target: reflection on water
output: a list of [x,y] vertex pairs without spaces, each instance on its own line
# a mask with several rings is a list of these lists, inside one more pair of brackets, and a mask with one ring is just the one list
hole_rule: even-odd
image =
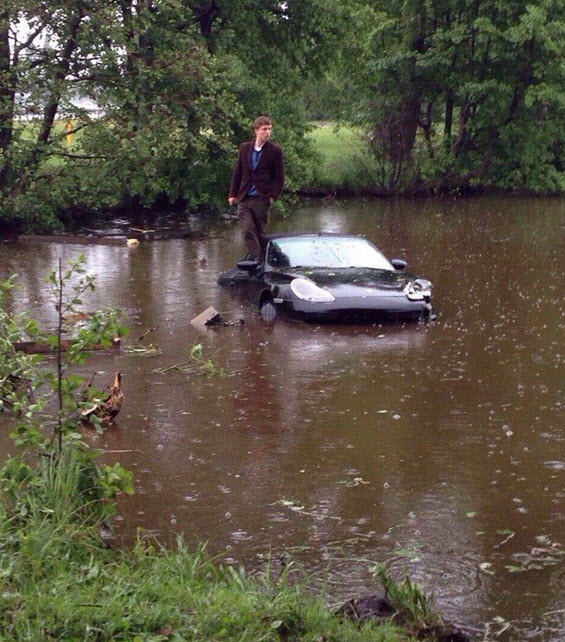
[[[289,322],[263,325],[254,310],[219,289],[215,278],[245,253],[235,223],[210,228],[203,238],[142,243],[139,247],[0,244],[0,273],[19,272],[21,285],[14,305],[32,310],[47,326],[55,323],[43,278],[59,259],[86,253],[88,271],[97,275],[97,287],[88,307],[119,306],[127,313],[131,346],[149,327],[158,329],[143,340],[160,348],[153,356],[124,351],[116,356],[95,355],[88,367],[108,375],[120,368],[127,401],[116,428],[91,441],[135,471],[136,496],[122,500],[116,533],[128,540],[140,526],[166,539],[181,531],[190,542],[206,540],[211,553],[222,553],[226,562],[258,567],[268,552],[276,558],[288,549],[322,584],[330,571],[329,596],[337,601],[372,588],[374,581],[369,569],[374,562],[386,562],[399,579],[405,571],[433,593],[447,618],[479,627],[497,615],[516,624],[513,639],[558,640],[564,639],[565,555],[564,315],[562,289],[565,270],[565,203],[560,200],[498,199],[328,202],[305,205],[292,217],[271,222],[271,230],[332,231],[366,235],[391,258],[407,258],[410,268],[434,282],[439,321],[429,326],[312,326]],[[229,376],[209,379],[174,371],[157,372],[184,359],[196,341]],[[245,324],[197,333],[189,320],[211,304],[228,319],[245,318]],[[0,446],[9,448],[4,433]]]

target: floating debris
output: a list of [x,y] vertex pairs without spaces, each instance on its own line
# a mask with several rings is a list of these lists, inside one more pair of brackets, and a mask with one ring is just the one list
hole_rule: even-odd
[[493,570],[492,569],[493,564],[490,562],[481,562],[483,563],[479,564],[479,569],[484,573],[489,575],[493,575],[495,574]]
[[151,234],[156,232],[156,230],[154,229],[145,229],[133,227],[130,227],[130,231],[134,232],[138,232],[145,235],[146,234]]
[[270,506],[281,505],[300,515],[313,517],[319,521],[326,519],[330,519],[341,522],[342,518],[338,516],[327,514],[313,512],[315,508],[309,510],[305,510],[305,506],[301,505],[294,501],[282,499],[270,504]]
[[[45,354],[52,353],[57,351],[57,347],[58,346],[46,343],[31,341],[23,341],[19,342],[14,342],[13,345],[16,350],[29,354]],[[121,338],[117,336],[112,339],[110,346],[101,343],[90,345],[88,350],[98,350],[119,349],[121,345]],[[66,351],[72,344],[72,340],[62,339],[61,342],[61,350]]]
[[[118,370],[114,378],[114,381],[109,394],[105,399],[92,399],[93,405],[90,407],[83,409],[81,413],[81,420],[84,422],[92,422],[93,418],[97,417],[103,424],[111,422],[119,413],[122,407],[124,396],[121,387],[121,374]],[[90,387],[92,383],[92,378],[88,386]]]
[[538,536],[536,539],[537,543],[546,545],[532,547],[528,553],[514,553],[511,559],[516,563],[504,566],[509,573],[519,573],[534,570],[542,570],[543,568],[555,566],[562,563],[565,557],[565,550],[561,544],[557,542],[552,542],[545,536]]
[[[191,374],[204,375],[209,378],[213,376],[226,376],[226,371],[222,368],[214,363],[211,358],[204,357],[202,344],[196,344],[192,346],[188,359],[182,361],[163,369],[157,369],[156,372],[164,374],[172,370],[176,370]],[[212,357],[216,354],[215,352]]]
[[135,354],[140,356],[151,357],[161,354],[161,348],[152,344],[149,344],[145,346],[133,346],[129,345],[124,347],[123,350],[126,354]]
[[139,336],[137,337],[137,341],[143,341],[145,337],[151,333],[155,332],[159,329],[161,324],[157,325],[157,326],[150,328]]
[[214,307],[210,306],[205,310],[190,321],[192,325],[200,329],[204,329],[208,327],[226,327],[231,326],[244,325],[245,321],[242,317],[234,320],[224,320],[219,312]]
[[62,315],[63,321],[68,324],[72,324],[80,322],[85,321],[92,317],[92,313],[84,312],[70,312]]
[[191,324],[197,327],[210,326],[219,323],[221,320],[221,315],[214,307],[210,306],[190,321]]
[[338,481],[337,483],[340,485],[344,485],[349,488],[352,488],[360,485],[361,484],[365,485],[371,483],[361,478],[363,477],[357,476],[359,477],[356,477],[352,480],[348,480]]

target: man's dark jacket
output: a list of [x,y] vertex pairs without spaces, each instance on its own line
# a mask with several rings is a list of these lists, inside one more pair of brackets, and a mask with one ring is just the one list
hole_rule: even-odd
[[238,203],[243,199],[253,184],[261,196],[267,196],[275,200],[279,197],[282,192],[284,184],[284,166],[283,153],[280,147],[269,140],[264,143],[256,169],[252,171],[251,156],[254,145],[254,141],[243,142],[240,147],[237,159],[234,165],[229,194],[230,198],[235,197]]

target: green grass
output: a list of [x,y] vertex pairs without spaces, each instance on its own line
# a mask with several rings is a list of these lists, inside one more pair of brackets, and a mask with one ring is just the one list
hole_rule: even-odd
[[[83,130],[74,133],[67,139],[66,132],[67,119],[56,119],[53,125],[53,129],[51,133],[51,138],[56,140],[59,139],[61,143],[63,152],[68,153],[72,153],[76,148],[78,142],[84,134]],[[39,133],[41,122],[37,119],[30,121],[23,121],[16,123],[17,131],[23,141],[30,143],[35,141]],[[42,165],[42,170],[47,174],[64,167],[68,161],[57,153],[49,155]]]
[[[63,147],[70,151],[83,134],[82,129],[72,134],[68,141],[66,137],[66,130],[67,120],[63,119],[59,119],[54,122],[51,134],[51,139],[60,139],[63,143]],[[41,124],[39,120],[23,121],[16,123],[17,132],[23,141],[35,141],[39,133]]]
[[306,642],[398,642],[410,639],[400,629],[388,624],[380,626],[343,621],[328,608],[321,597],[309,597],[303,575],[291,565],[267,569],[252,577],[241,568],[222,567],[201,549],[189,552],[180,538],[172,549],[165,550],[153,541],[141,540],[133,549],[120,551],[107,549],[98,535],[105,513],[105,504],[92,499],[88,462],[71,450],[57,460],[45,458],[35,469],[17,459],[9,460],[0,471],[0,641],[5,642],[37,642],[46,640],[108,642],[121,640],[130,642],[201,641],[273,642],[299,640]]
[[363,133],[360,129],[342,126],[338,128],[335,123],[313,123],[313,128],[309,135],[317,152],[321,158],[320,166],[316,168],[315,185],[328,189],[347,186],[353,189],[367,187],[370,183],[366,170],[367,162],[366,146],[363,137]]
[[321,600],[306,598],[284,578],[278,581],[249,577],[241,570],[219,569],[200,552],[191,554],[182,547],[172,551],[159,551],[140,545],[133,551],[119,555],[106,554],[93,557],[89,563],[76,567],[61,564],[58,572],[42,581],[4,588],[0,604],[4,614],[1,629],[3,640],[32,641],[52,639],[61,640],[197,640],[278,641],[282,638],[287,640],[351,642],[398,642],[405,637],[391,626],[373,627],[365,625],[360,627],[349,621],[342,622],[328,610]]
[[323,155],[325,163],[330,164],[350,158],[353,156],[362,139],[362,135],[361,131],[348,127],[343,126],[338,128],[335,123],[327,122],[318,122],[313,124],[313,128],[310,134],[317,150]]
[[399,621],[404,622],[406,626],[410,627],[416,632],[435,627],[444,627],[444,621],[432,606],[429,598],[422,591],[419,586],[407,577],[400,583],[396,583],[388,573],[383,565],[376,565],[372,570],[380,580],[390,601],[396,612],[395,618]]
[[18,577],[4,583],[0,599],[0,634],[3,641],[74,640],[108,641],[113,640],[148,641],[182,640],[258,642],[286,640],[352,642],[399,642],[407,639],[399,630],[389,625],[374,627],[341,620],[330,611],[321,599],[305,597],[300,587],[291,586],[288,569],[274,579],[268,569],[262,576],[250,577],[242,569],[220,568],[201,551],[191,553],[179,542],[175,550],[162,550],[142,542],[134,550],[121,553],[100,550],[79,564],[65,558],[41,578]]

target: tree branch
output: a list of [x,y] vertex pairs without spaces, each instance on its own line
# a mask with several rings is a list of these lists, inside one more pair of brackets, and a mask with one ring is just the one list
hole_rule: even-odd
[[66,158],[78,160],[108,160],[109,156],[101,155],[76,154],[68,152],[54,152],[53,156]]
[[[38,35],[44,30],[47,25],[43,23],[32,32],[30,34],[26,40],[20,43],[16,46],[14,46],[14,61],[17,61],[21,52],[29,47]],[[14,37],[16,43],[18,38]]]

